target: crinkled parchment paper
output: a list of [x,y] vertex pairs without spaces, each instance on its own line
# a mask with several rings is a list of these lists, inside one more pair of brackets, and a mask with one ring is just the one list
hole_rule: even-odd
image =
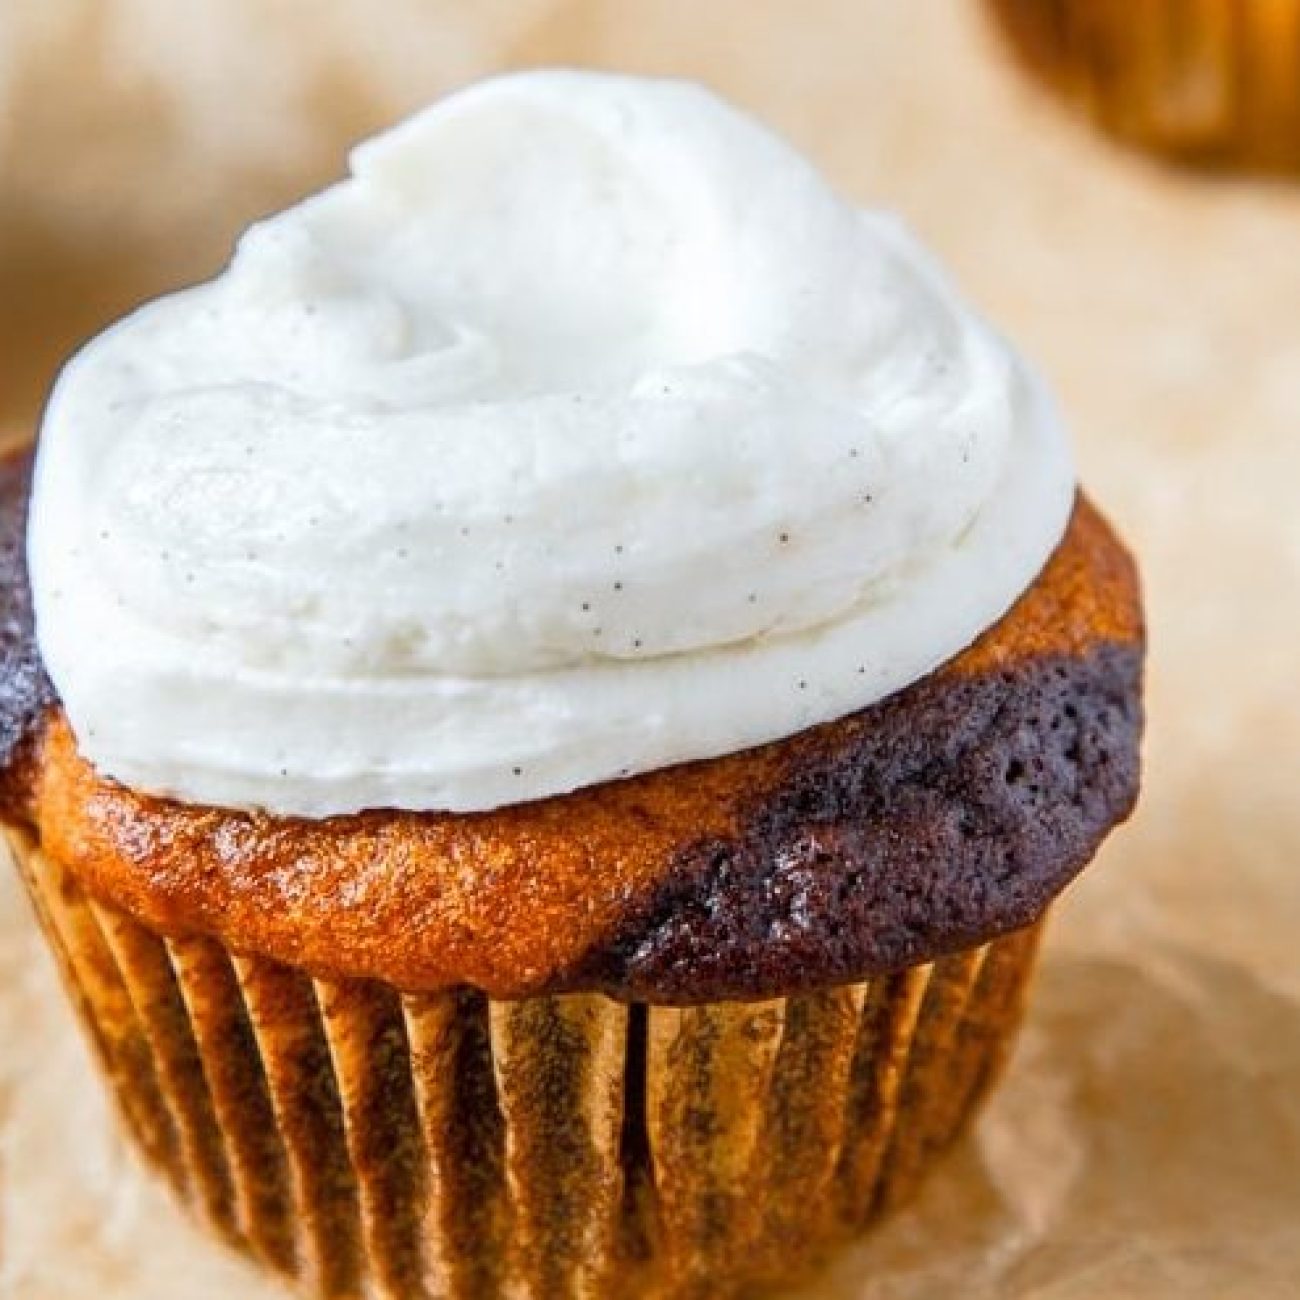
[[[1300,188],[1190,179],[1113,151],[1058,114],[1009,69],[969,0],[297,0],[0,0],[0,424],[27,427],[59,354],[131,301],[214,270],[240,226],[336,173],[343,145],[456,83],[502,66],[558,61],[702,77],[777,124],[857,197],[898,207],[945,256],[977,300],[1043,363],[1072,419],[1086,480],[1137,548],[1145,570],[1152,630],[1147,791],[1136,821],[1116,837],[1058,910],[1021,1051],[981,1124],[912,1208],[847,1256],[807,1296],[854,1300],[971,1297],[1182,1300],[1300,1296],[1300,590]],[[0,1294],[25,1300],[271,1300],[280,1293],[191,1230],[110,1137],[103,1103],[14,880],[0,876]]]

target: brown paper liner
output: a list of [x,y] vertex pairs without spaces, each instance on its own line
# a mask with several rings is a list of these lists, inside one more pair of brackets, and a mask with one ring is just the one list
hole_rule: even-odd
[[1273,171],[1300,171],[1300,0],[989,0],[1023,59],[1116,136],[1187,162]]
[[961,1132],[1010,1047],[1041,925],[951,957],[855,985],[775,1001],[678,1008],[623,1004],[595,994],[496,1002],[470,990],[408,996],[378,981],[317,980],[272,960],[235,956],[211,938],[165,939],[92,898],[26,834],[6,832],[72,997],[135,1143],[186,1203],[222,1237],[315,1296],[416,1298],[721,1297],[800,1273],[832,1244],[906,1198],[938,1154]]

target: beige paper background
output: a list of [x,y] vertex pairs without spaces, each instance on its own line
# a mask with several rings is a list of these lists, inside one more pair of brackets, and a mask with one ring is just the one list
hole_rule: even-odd
[[[701,77],[775,123],[861,201],[898,207],[946,257],[975,298],[1036,356],[1056,386],[1076,433],[1085,479],[1137,548],[1146,577],[1152,633],[1147,789],[1138,818],[1111,843],[1057,913],[1022,1049],[984,1121],[912,1209],[842,1261],[805,1300],[919,1300],[952,1295],[1042,1300],[1283,1298],[1300,1295],[1300,610],[1300,189],[1176,176],[1093,140],[1018,80],[968,0],[45,0],[0,0],[0,426],[28,428],[57,360],[81,337],[139,298],[215,270],[241,225],[338,173],[345,144],[453,85],[499,67],[553,61]],[[0,872],[0,1295],[18,1300],[199,1300],[282,1295],[190,1230],[111,1139],[96,1087],[11,874]]]

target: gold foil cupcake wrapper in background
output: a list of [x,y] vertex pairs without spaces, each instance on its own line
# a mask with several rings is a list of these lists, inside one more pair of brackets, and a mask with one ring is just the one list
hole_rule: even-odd
[[796,1274],[834,1242],[908,1197],[937,1155],[960,1133],[1005,1056],[1019,1018],[1040,925],[971,950],[867,982],[786,999],[678,1008],[623,1004],[595,994],[496,1002],[469,990],[409,996],[377,981],[317,980],[275,961],[234,956],[211,938],[163,939],[87,894],[27,837],[10,831],[9,840],[72,997],[136,1145],[218,1235],[316,1296],[419,1298],[717,1297]]
[[1114,136],[1188,162],[1273,171],[1300,171],[1300,0],[987,0],[1025,61]]

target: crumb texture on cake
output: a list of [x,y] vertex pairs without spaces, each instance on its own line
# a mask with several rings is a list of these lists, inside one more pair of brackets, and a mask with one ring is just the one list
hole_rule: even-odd
[[[32,466],[31,451],[21,450],[0,457],[0,597],[0,772],[20,768],[40,719],[55,702],[55,694],[36,648],[30,588],[26,578],[25,553],[26,518]],[[12,819],[19,814],[10,797],[16,782],[0,780],[0,818]]]
[[[1137,794],[1143,627],[1134,565],[1102,517],[1081,497],[1065,538],[1036,583],[998,624],[936,672],[871,708],[756,749],[485,813],[443,814],[380,810],[314,821],[190,805],[139,794],[100,777],[82,757],[45,680],[32,642],[20,545],[0,551],[5,599],[0,738],[40,736],[29,762],[11,762],[5,777],[7,818],[23,815],[43,845],[92,894],[167,936],[212,935],[237,951],[273,958],[325,976],[374,977],[414,992],[468,984],[498,999],[586,989],[654,1003],[779,996],[892,970],[986,941],[1033,922],[1131,808]],[[3,497],[3,528],[21,536],[22,494]]]

